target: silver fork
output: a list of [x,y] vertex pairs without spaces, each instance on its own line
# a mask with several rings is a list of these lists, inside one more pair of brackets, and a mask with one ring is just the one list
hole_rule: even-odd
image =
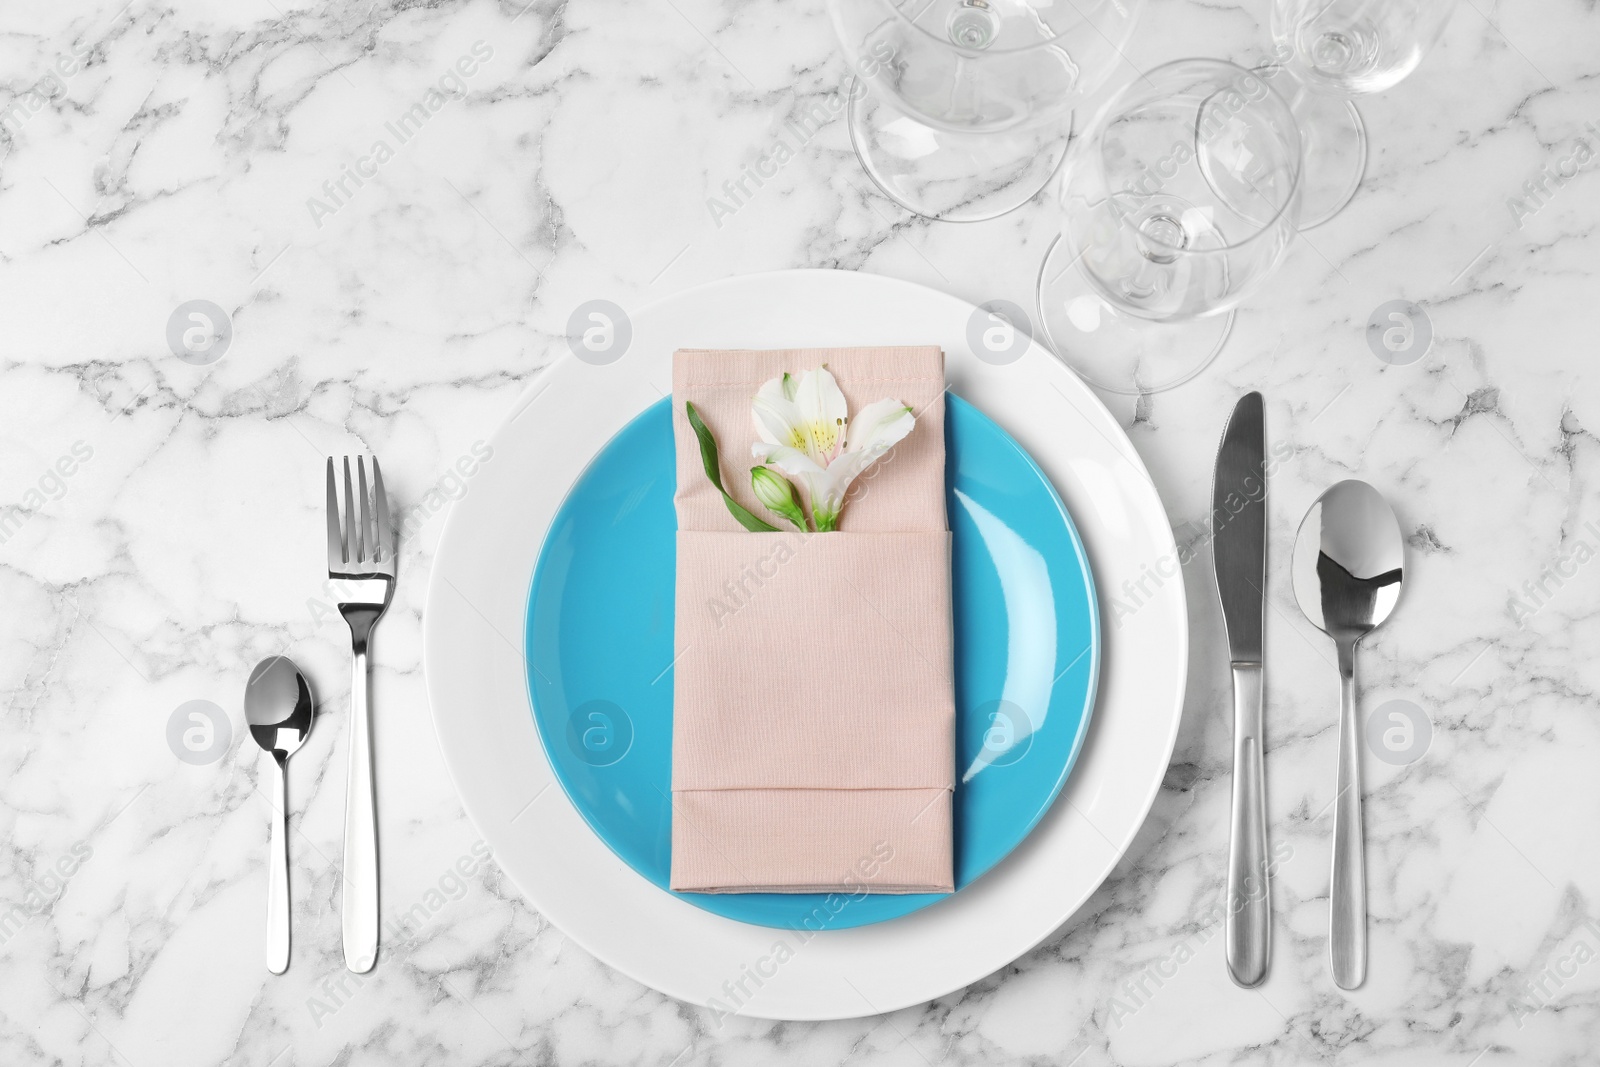
[[369,651],[372,630],[390,604],[395,581],[395,539],[378,461],[373,457],[371,510],[364,459],[357,457],[357,489],[353,492],[349,457],[343,458],[344,507],[342,524],[333,458],[327,462],[327,523],[329,578],[339,610],[351,630],[353,662],[342,898],[342,943],[347,968],[359,974],[372,970],[376,960],[379,926],[377,846],[370,730]]

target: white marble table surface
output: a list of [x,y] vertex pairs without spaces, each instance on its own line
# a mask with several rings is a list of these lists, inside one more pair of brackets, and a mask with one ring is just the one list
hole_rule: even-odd
[[[1463,2],[1441,45],[1406,84],[1363,105],[1374,147],[1365,187],[1347,212],[1301,241],[1208,372],[1180,390],[1111,405],[1150,467],[1181,542],[1201,538],[1216,438],[1232,399],[1250,387],[1266,392],[1271,441],[1293,448],[1272,482],[1268,719],[1271,834],[1290,853],[1274,885],[1276,956],[1268,985],[1244,992],[1226,980],[1213,910],[1222,891],[1228,797],[1228,690],[1208,552],[1185,567],[1194,637],[1185,723],[1165,785],[1137,842],[1100,892],[1040,948],[961,993],[883,1017],[816,1025],[733,1019],[725,1025],[608,970],[546,923],[475,847],[435,744],[419,661],[425,578],[449,497],[471,489],[451,473],[555,352],[571,309],[598,296],[629,306],[711,279],[772,268],[827,266],[896,275],[968,297],[1030,303],[1035,269],[1054,229],[1039,205],[981,226],[929,225],[875,195],[833,122],[731,218],[714,219],[706,203],[800,108],[837,89],[846,73],[819,0],[457,0],[304,4],[296,0],[20,0],[0,10],[0,504],[0,683],[6,694],[0,761],[0,1063],[11,1065],[636,1064],[1577,1064],[1600,1040],[1600,742],[1599,572],[1600,374],[1593,357],[1600,292],[1600,170],[1548,181],[1600,127],[1600,17],[1576,0]],[[1408,767],[1367,759],[1372,962],[1365,988],[1340,994],[1324,964],[1336,710],[1329,649],[1296,612],[1286,575],[1295,523],[1321,488],[1348,475],[1369,479],[1395,502],[1410,544],[1405,602],[1367,654],[1365,701],[1410,700],[1432,719],[1431,747]],[[346,979],[337,931],[349,639],[319,602],[321,457],[376,451],[408,524],[398,601],[380,630],[375,682],[385,921],[423,915],[364,980]],[[242,685],[256,660],[286,650],[310,671],[327,714],[292,768],[296,950],[288,975],[267,975],[261,945],[268,778],[242,723]],[[1266,0],[1241,5],[1156,2],[1117,79],[1184,54],[1257,60],[1267,51]],[[1380,363],[1363,340],[1368,315],[1394,298],[1421,303],[1433,325],[1432,351],[1409,367]],[[175,308],[199,298],[226,309],[233,335],[223,359],[196,367],[173,356],[165,334]],[[209,764],[179,761],[167,725],[190,700],[221,707],[232,738]],[[403,145],[385,131],[479,43],[481,63]],[[324,188],[358,165],[371,175],[334,201]]]

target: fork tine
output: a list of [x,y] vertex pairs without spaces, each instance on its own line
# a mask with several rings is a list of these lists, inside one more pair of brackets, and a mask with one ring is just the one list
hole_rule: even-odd
[[375,562],[377,545],[370,519],[368,486],[363,457],[358,456],[357,471],[359,494],[359,528],[361,532],[362,552],[362,562],[369,564]]
[[330,570],[338,569],[345,563],[333,458],[329,456],[326,467],[327,522],[328,561]]
[[352,566],[359,562],[360,556],[359,529],[356,522],[355,500],[348,457],[343,458],[343,477],[345,502],[344,523],[346,546],[346,562]]
[[384,485],[377,457],[373,457],[373,484],[377,526],[377,544],[381,561],[392,567],[395,550],[395,532],[391,526]]

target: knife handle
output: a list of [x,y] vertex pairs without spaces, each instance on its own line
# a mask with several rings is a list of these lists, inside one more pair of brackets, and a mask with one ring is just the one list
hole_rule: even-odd
[[1230,975],[1236,984],[1249,989],[1258,985],[1265,979],[1270,953],[1271,914],[1268,869],[1262,743],[1263,697],[1263,673],[1260,665],[1234,664],[1232,669],[1234,697],[1234,765],[1231,808],[1229,861],[1227,881],[1226,956]]

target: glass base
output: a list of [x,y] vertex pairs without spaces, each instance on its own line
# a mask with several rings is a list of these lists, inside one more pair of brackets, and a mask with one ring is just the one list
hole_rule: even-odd
[[1072,130],[1070,114],[1063,129],[974,133],[955,133],[930,126],[876,99],[859,80],[851,80],[848,122],[852,144],[864,169],[883,194],[913,214],[940,221],[975,222],[997,218],[1025,204],[1044,188],[1061,167]]
[[1311,229],[1332,219],[1349,203],[1363,180],[1367,158],[1367,139],[1361,114],[1353,101],[1346,97],[1318,92],[1285,78],[1274,83],[1285,94],[1301,130],[1304,161],[1300,230]]
[[1234,312],[1167,322],[1141,318],[1112,307],[1089,283],[1076,263],[1078,258],[1064,237],[1058,237],[1047,252],[1038,277],[1038,314],[1046,342],[1060,360],[1090,384],[1102,390],[1129,396],[1160,392],[1187,382],[1211,363],[1228,338],[1235,318]]

